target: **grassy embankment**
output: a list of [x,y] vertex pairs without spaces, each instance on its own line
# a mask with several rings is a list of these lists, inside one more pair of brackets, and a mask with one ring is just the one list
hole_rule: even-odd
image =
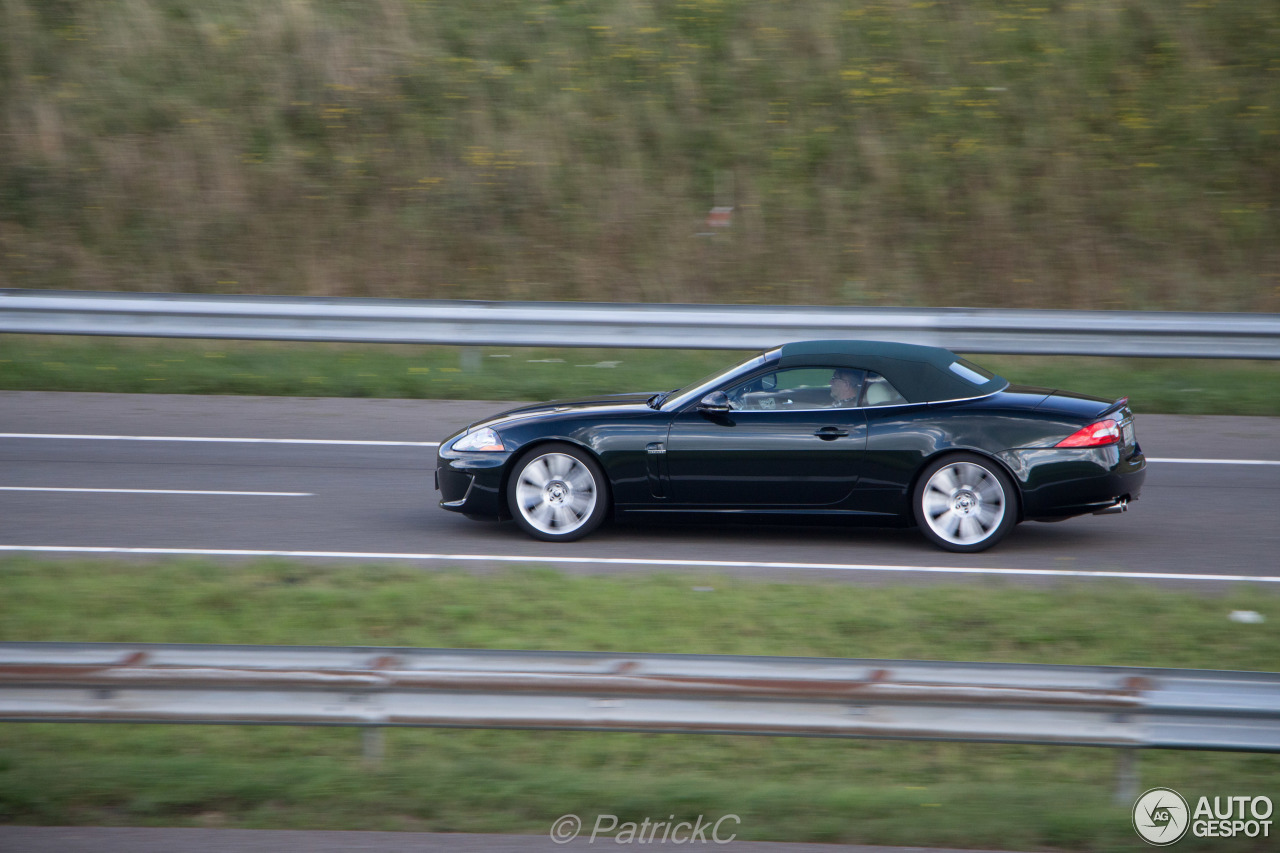
[[[734,0],[449,3],[264,0],[4,0],[0,5],[0,286],[423,297],[1276,311],[1280,308],[1280,97],[1280,7],[1255,0],[942,3]],[[734,205],[733,226],[708,239],[704,220],[714,204]]]
[[[457,348],[384,345],[368,346],[227,342],[162,342],[101,338],[62,338],[0,335],[0,390],[47,390],[146,393],[380,397],[395,398],[533,400],[680,387],[738,359],[739,352],[485,348],[474,350],[474,367],[465,370]],[[1236,361],[978,356],[974,359],[1018,383],[1068,389],[1107,397],[1130,396],[1138,413],[1280,415],[1280,364]]]
[[[376,766],[362,762],[360,736],[351,729],[53,724],[0,726],[0,820],[14,823],[543,832],[562,814],[617,814],[621,820],[741,816],[740,838],[1015,849],[1134,850],[1128,807],[1112,805],[1116,754],[1099,749],[706,736],[393,730],[386,733],[386,757]],[[834,656],[1266,669],[1274,666],[1280,605],[1274,591],[1240,588],[1208,595],[1123,585],[1065,585],[1036,590],[993,584],[980,587],[865,588],[838,584],[770,585],[717,576],[571,577],[537,569],[476,575],[389,567],[328,569],[270,561],[235,566],[196,562],[137,565],[10,558],[0,562],[6,594],[0,600],[0,640],[30,640],[361,645]],[[1174,787],[1185,795],[1272,792],[1280,768],[1274,755],[1156,752],[1141,755],[1141,783]],[[1264,849],[1218,840],[1197,843],[1189,837],[1178,845],[1191,850]],[[1228,621],[1231,609],[1261,610],[1269,621],[1253,625]]]

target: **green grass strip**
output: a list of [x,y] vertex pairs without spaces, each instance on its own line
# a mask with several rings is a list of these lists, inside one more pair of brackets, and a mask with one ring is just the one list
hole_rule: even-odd
[[[560,815],[616,815],[621,822],[738,815],[738,838],[1004,849],[1122,850],[1137,847],[1127,807],[1113,804],[1117,753],[1105,749],[791,738],[399,729],[387,731],[383,761],[363,762],[359,732],[341,728],[60,724],[0,725],[0,822],[27,824],[158,825],[545,833]],[[1210,594],[1110,583],[1023,587],[1000,584],[879,588],[838,583],[778,584],[705,574],[569,576],[536,567],[484,574],[388,567],[320,567],[285,561],[124,563],[11,557],[1,561],[0,638],[12,640],[301,644],[745,654],[1273,669],[1280,644],[1280,594],[1245,587]],[[1277,756],[1149,751],[1140,758],[1141,785],[1172,787],[1187,796],[1268,793],[1280,775]],[[1264,849],[1187,837],[1178,846],[1185,850]],[[1241,625],[1227,617],[1235,609],[1258,610],[1268,621]]]
[[[87,391],[126,393],[216,394],[327,397],[525,400],[552,399],[594,394],[666,390],[684,385],[739,359],[745,353],[697,350],[474,348],[221,341],[166,341],[125,339],[0,335],[0,390]],[[1066,389],[1111,398],[1128,395],[1138,413],[1280,415],[1280,362],[1008,356],[978,356],[974,359],[1016,383]]]

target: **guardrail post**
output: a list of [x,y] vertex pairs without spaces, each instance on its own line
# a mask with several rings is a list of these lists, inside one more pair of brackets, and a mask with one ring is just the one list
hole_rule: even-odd
[[467,373],[473,373],[480,371],[482,363],[482,352],[480,348],[468,346],[461,348],[460,355],[460,368]]
[[1126,807],[1131,806],[1137,798],[1139,785],[1139,754],[1137,749],[1131,748],[1126,748],[1118,750],[1117,767],[1117,781],[1114,798],[1115,805]]
[[364,727],[362,731],[362,757],[365,763],[371,765],[380,765],[385,754],[385,738],[383,729],[379,727]]

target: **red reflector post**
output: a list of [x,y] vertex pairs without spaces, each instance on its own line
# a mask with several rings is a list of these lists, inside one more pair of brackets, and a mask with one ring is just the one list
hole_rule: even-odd
[[1104,446],[1118,443],[1120,439],[1120,429],[1115,419],[1105,419],[1086,426],[1058,443],[1056,447],[1089,447]]

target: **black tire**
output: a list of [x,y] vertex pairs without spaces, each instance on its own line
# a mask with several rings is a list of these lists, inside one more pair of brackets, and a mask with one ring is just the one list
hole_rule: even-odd
[[965,453],[948,455],[929,464],[919,477],[913,497],[913,509],[918,526],[928,540],[945,551],[979,553],[1000,542],[1018,522],[1018,492],[1012,480],[998,463],[975,454]]
[[507,503],[513,519],[529,535],[545,541],[573,541],[588,535],[603,523],[609,508],[608,484],[601,467],[589,453],[569,444],[556,443],[538,446],[517,461],[510,472],[507,483]]

